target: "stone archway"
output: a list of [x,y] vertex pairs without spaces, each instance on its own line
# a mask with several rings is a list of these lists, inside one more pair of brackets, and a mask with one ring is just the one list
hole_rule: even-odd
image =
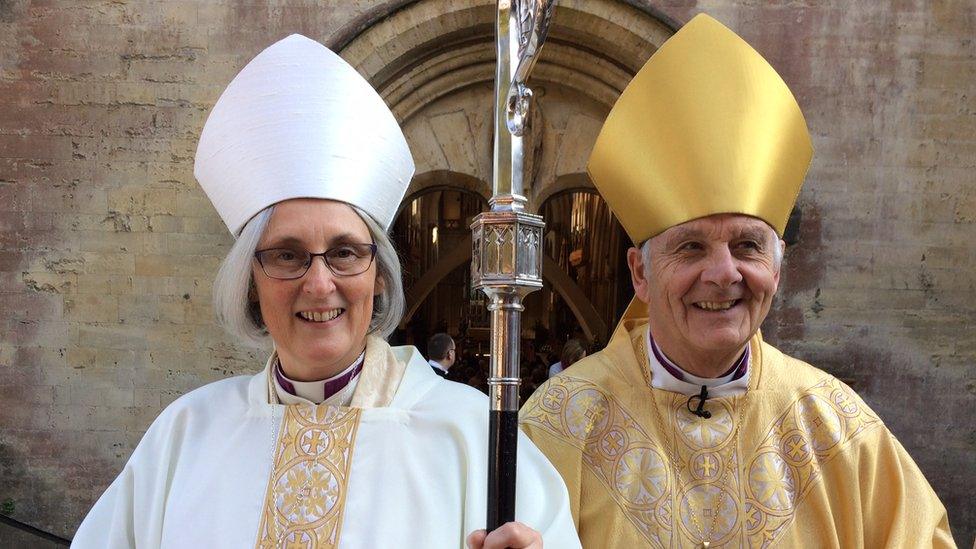
[[548,185],[539,189],[531,198],[534,204],[544,205],[549,198],[560,194],[576,190],[583,190],[596,192],[596,190],[586,173],[576,173],[562,175]]
[[[409,198],[439,188],[457,187],[490,198],[493,102],[495,0],[475,0],[463,3],[421,0],[398,3],[387,13],[362,22],[358,34],[340,38],[336,46],[344,58],[371,82],[393,111],[405,132],[418,172],[407,193]],[[607,0],[591,0],[556,5],[549,37],[529,83],[535,94],[532,138],[526,145],[526,210],[536,212],[547,198],[570,189],[593,189],[585,174],[585,162],[607,114],[630,79],[678,26],[672,21],[641,4]],[[607,323],[573,279],[548,258],[543,275],[549,290],[559,293],[589,337],[606,341]],[[407,290],[409,310],[404,321],[408,321],[434,287],[470,259],[470,246],[457,245],[427,267]]]
[[[493,102],[495,1],[483,0],[461,3],[430,0],[399,3],[390,13],[363,23],[362,32],[337,44],[343,57],[366,77],[385,99],[404,128],[420,174],[444,172],[467,174],[481,181],[491,181],[492,106]],[[585,163],[602,123],[619,94],[644,62],[676,29],[675,23],[648,7],[611,0],[591,0],[556,6],[548,41],[529,82],[535,92],[538,120],[526,158],[529,169],[525,190],[529,211],[536,211],[540,203],[532,198],[561,177],[585,172]]]
[[435,170],[415,175],[405,193],[394,219],[399,215],[403,208],[418,196],[435,189],[455,189],[472,193],[481,196],[486,202],[490,199],[492,192],[489,184],[484,181],[463,173],[454,172],[446,170]]
[[[577,318],[584,333],[589,340],[607,341],[608,327],[587,298],[583,291],[560,267],[551,257],[543,256],[543,277],[564,300]],[[470,236],[466,241],[455,247],[450,254],[441,257],[437,264],[430,268],[406,293],[406,310],[399,327],[405,328],[425,298],[448,273],[470,261],[472,252]]]
[[[479,81],[490,83],[494,76],[494,38],[495,0],[477,0],[462,3],[437,0],[421,0],[400,6],[362,26],[363,31],[351,38],[340,37],[335,46],[346,60],[366,77],[387,101],[402,122],[408,119],[423,105]],[[589,0],[570,4],[557,4],[543,54],[533,73],[532,82],[558,83],[576,88],[591,96],[604,98],[604,103],[610,106],[635,73],[649,57],[679,26],[675,21],[649,6],[609,0]]]

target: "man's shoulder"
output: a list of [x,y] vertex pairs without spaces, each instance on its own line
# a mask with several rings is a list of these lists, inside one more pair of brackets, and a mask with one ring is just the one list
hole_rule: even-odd
[[608,408],[616,393],[622,391],[624,386],[618,369],[603,350],[582,359],[540,385],[521,408],[520,417],[524,427],[538,417],[561,413],[570,407],[580,414],[586,415],[597,409]]
[[826,371],[803,360],[786,354],[768,343],[762,342],[761,346],[762,376],[760,383],[762,389],[767,389],[775,392],[802,393],[813,387],[824,384],[838,384],[850,390],[845,383]]
[[801,359],[786,354],[764,340],[761,345],[761,355],[762,367],[764,374],[774,378],[777,384],[784,384],[798,388],[807,387],[833,375]]
[[610,406],[610,402],[619,400],[628,401],[637,397],[642,388],[646,389],[646,383],[633,350],[632,334],[621,337],[614,337],[604,349],[585,357],[543,383],[526,402],[522,409],[523,420],[531,416],[533,409],[537,412],[544,411],[546,399],[552,403],[556,399],[582,413],[587,413],[597,409],[601,410]]
[[611,384],[620,377],[618,369],[619,365],[612,352],[606,348],[579,360],[552,377],[550,381],[567,381],[571,379],[588,383],[598,387],[605,387]]
[[864,425],[884,426],[881,419],[858,394],[855,390],[842,380],[827,372],[800,359],[788,355],[764,342],[762,348],[763,355],[762,378],[759,382],[759,388],[768,401],[781,401],[782,406],[776,406],[774,402],[768,402],[772,409],[795,409],[806,416],[834,416],[865,421]]

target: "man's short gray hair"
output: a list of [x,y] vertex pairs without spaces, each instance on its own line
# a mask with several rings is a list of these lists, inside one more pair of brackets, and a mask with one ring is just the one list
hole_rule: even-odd
[[[256,249],[274,210],[273,204],[258,213],[246,224],[218,270],[213,287],[213,304],[217,321],[228,333],[247,344],[264,347],[271,341],[261,315],[252,274],[252,263]],[[395,330],[405,309],[400,260],[386,232],[367,214],[358,207],[350,205],[366,225],[376,246],[377,279],[383,279],[383,290],[374,298],[372,315],[368,333],[378,334],[385,339]]]
[[[783,258],[783,248],[778,234],[770,225],[765,225],[766,229],[771,233],[771,238],[773,241],[773,255],[774,265],[776,269],[780,269]],[[644,270],[649,276],[651,264],[651,251],[650,242],[653,237],[647,239],[639,246],[641,251]]]

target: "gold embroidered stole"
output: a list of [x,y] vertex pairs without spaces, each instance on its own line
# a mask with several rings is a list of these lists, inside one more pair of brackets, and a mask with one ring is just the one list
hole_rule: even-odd
[[257,548],[264,549],[283,547],[306,548],[333,548],[338,546],[355,438],[361,413],[359,409],[328,406],[293,406],[284,406],[285,415],[282,421],[260,527]]
[[[272,466],[256,545],[257,549],[300,548],[332,549],[339,546],[343,514],[356,436],[363,409],[388,406],[392,401],[406,370],[406,364],[398,361],[389,345],[381,339],[368,335],[364,366],[352,398],[352,407],[339,407],[327,405],[286,405],[275,445]],[[269,398],[273,398],[274,390],[269,385]],[[270,376],[270,367],[265,367]]]
[[[628,345],[611,346],[590,360],[603,360],[594,367],[611,368],[610,360],[620,360],[621,377],[606,381],[613,389],[573,376],[573,370],[550,380],[544,391],[537,392],[522,410],[521,421],[529,430],[539,428],[580,449],[582,462],[606,489],[609,496],[646,542],[655,547],[697,546],[707,536],[711,547],[769,547],[791,524],[798,505],[820,477],[821,467],[857,435],[880,422],[850,389],[829,375],[799,393],[778,417],[769,415],[770,410],[747,400],[744,417],[739,417],[743,399],[763,398],[755,391],[763,370],[763,345],[758,335],[753,340],[749,395],[745,397],[708,399],[709,419],[695,417],[685,409],[687,396],[664,391],[628,400],[624,395],[635,396],[641,379],[632,373],[648,370],[644,328],[615,334],[629,339]],[[741,436],[735,436],[738,421],[743,423]],[[659,412],[661,424],[653,418]],[[675,467],[669,462],[672,451]]]

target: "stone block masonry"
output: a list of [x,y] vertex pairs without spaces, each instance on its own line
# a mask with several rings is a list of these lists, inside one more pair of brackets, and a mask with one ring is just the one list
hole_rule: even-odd
[[[265,357],[230,341],[213,322],[209,296],[216,267],[233,240],[191,175],[196,141],[208,111],[232,76],[263,47],[295,31],[325,42],[353,37],[404,1],[101,1],[0,0],[0,479],[0,507],[16,519],[69,538],[90,506],[119,470],[152,420],[173,398],[213,380],[259,370]],[[976,533],[976,461],[976,244],[976,6],[969,0],[918,0],[911,2],[736,2],[729,0],[627,0],[624,4],[682,22],[704,10],[736,30],[770,60],[797,95],[814,138],[815,158],[799,201],[802,217],[799,241],[788,250],[781,290],[763,334],[787,352],[851,381],[915,458],[946,505],[959,546],[970,546]],[[420,164],[460,171],[484,181],[490,158],[476,89],[457,92],[467,117],[447,108],[419,124],[437,139],[411,144]],[[582,154],[556,157],[548,147],[557,137],[543,137],[539,172],[546,178],[581,170]],[[549,116],[578,121],[564,131],[566,142],[599,122],[551,92]],[[589,74],[603,95],[619,87],[622,68],[608,63]],[[401,51],[371,52],[367,63],[386,67]],[[610,49],[641,38],[623,34],[593,41]],[[458,2],[418,2],[410,9],[442,11]],[[531,182],[534,196],[545,195],[549,179]],[[592,35],[616,28],[593,17]],[[443,25],[463,25],[463,16],[442,18]],[[594,14],[611,0],[590,0]],[[18,543],[0,530],[0,546]],[[419,43],[412,28],[397,31]]]

